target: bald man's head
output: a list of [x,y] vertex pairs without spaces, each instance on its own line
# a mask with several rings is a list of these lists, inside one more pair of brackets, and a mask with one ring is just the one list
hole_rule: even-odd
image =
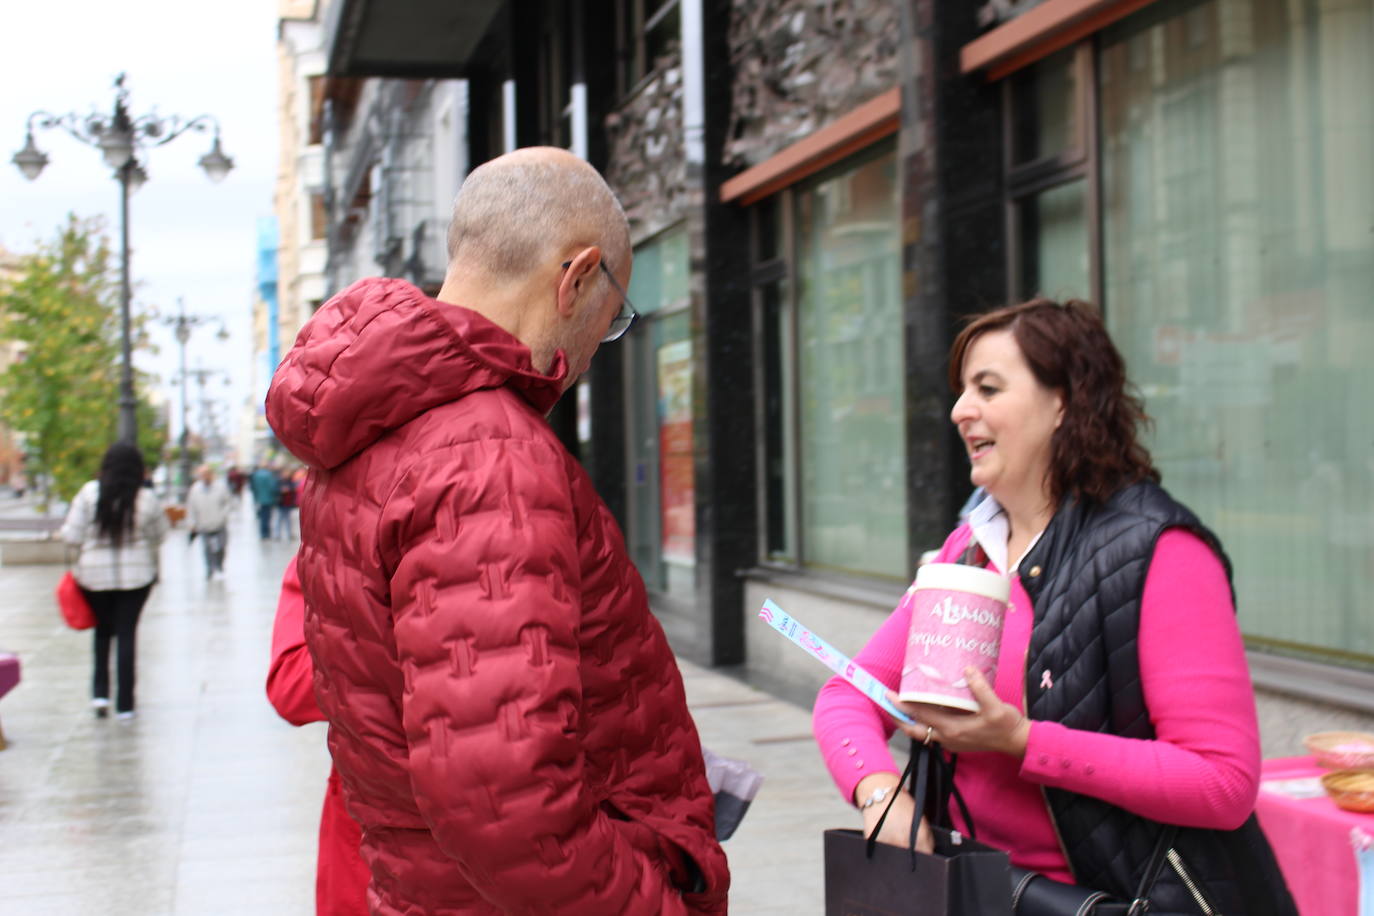
[[448,239],[449,269],[480,270],[499,282],[516,281],[571,246],[601,246],[612,265],[626,262],[630,249],[628,225],[622,208],[600,174],[586,162],[567,151],[553,147],[534,147],[517,150],[481,165],[466,177],[456,198]]

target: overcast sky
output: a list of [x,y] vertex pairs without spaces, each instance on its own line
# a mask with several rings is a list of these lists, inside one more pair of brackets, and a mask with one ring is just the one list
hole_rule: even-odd
[[[195,329],[188,347],[188,365],[230,371],[235,384],[214,386],[236,412],[251,388],[251,305],[254,297],[257,220],[271,214],[277,151],[275,37],[277,0],[236,0],[232,3],[203,0],[79,0],[73,3],[11,3],[4,12],[5,50],[0,58],[0,246],[17,253],[32,251],[36,239],[50,239],[71,211],[82,217],[104,216],[113,249],[118,252],[119,187],[97,149],[84,146],[57,128],[40,132],[34,139],[51,161],[36,182],[26,181],[9,158],[23,146],[26,117],[35,110],[109,114],[114,102],[113,78],[126,71],[131,114],[193,117],[212,113],[221,123],[223,150],[235,160],[235,168],[221,184],[212,184],[195,163],[211,146],[211,135],[191,131],[144,157],[150,180],[131,199],[130,225],[135,308],[175,315],[177,297],[184,297],[188,313],[222,317],[232,337],[217,341],[214,322]],[[153,332],[161,353],[134,355],[137,367],[162,375],[161,388],[173,403],[173,430],[179,430],[179,400],[173,382],[179,352],[170,328],[159,324]]]

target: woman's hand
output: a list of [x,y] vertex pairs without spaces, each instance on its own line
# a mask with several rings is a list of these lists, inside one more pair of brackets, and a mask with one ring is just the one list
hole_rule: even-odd
[[963,672],[979,708],[977,712],[966,712],[937,705],[899,702],[896,692],[888,691],[889,698],[920,723],[915,725],[899,724],[903,732],[919,742],[936,741],[951,752],[978,751],[996,751],[1020,758],[1024,756],[1030,731],[1030,721],[1015,707],[1001,700],[981,673],[972,666]]
[[[891,800],[892,806],[877,838],[880,843],[907,848],[909,841],[910,828],[915,812],[914,798],[907,792],[898,789],[895,801],[889,798],[862,810],[864,836],[870,836]],[[932,853],[934,849],[933,838],[926,819],[922,818],[918,827],[916,849],[921,852]]]

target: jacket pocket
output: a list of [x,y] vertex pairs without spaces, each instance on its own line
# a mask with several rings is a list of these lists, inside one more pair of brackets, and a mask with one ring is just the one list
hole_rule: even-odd
[[636,820],[621,810],[608,799],[600,804],[601,809],[610,819],[619,822],[619,827],[626,835],[631,845],[651,860],[663,867],[672,886],[682,893],[702,893],[705,889],[704,876],[694,859],[673,841],[661,835],[650,827]]

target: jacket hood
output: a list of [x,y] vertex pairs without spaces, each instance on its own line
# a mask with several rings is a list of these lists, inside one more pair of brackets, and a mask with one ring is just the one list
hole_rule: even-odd
[[275,373],[266,400],[266,417],[275,435],[289,452],[312,467],[332,470],[391,431],[431,409],[478,390],[511,387],[543,415],[560,397],[568,368],[562,351],[557,352],[550,374],[539,373],[532,364],[530,350],[511,334],[472,310],[435,301],[408,282],[390,277],[360,280],[331,299],[307,322]]

